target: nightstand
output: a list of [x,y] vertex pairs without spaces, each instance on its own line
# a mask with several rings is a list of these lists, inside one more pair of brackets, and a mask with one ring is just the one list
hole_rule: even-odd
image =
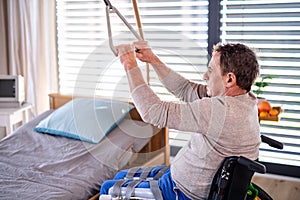
[[13,132],[16,125],[20,125],[24,124],[29,121],[32,117],[32,105],[29,103],[25,103],[19,108],[0,108],[0,127],[4,127],[5,128],[6,136],[7,136]]

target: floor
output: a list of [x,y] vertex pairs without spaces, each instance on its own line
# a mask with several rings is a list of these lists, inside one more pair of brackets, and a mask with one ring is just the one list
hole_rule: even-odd
[[276,175],[264,174],[263,175],[259,174],[255,174],[252,180],[255,183],[265,190],[274,200],[300,200],[300,178],[294,178]]

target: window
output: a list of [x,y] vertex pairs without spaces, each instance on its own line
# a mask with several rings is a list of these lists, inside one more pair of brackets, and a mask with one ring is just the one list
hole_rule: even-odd
[[[105,6],[104,2],[96,0],[79,1],[69,0],[61,0],[57,2],[57,18],[59,70],[59,87],[61,93],[98,94],[102,96],[109,96],[116,95],[124,97],[123,92],[129,89],[124,85],[125,74],[117,58],[115,58],[109,48],[105,12]],[[164,61],[169,64],[171,68],[175,68],[185,75],[194,80],[200,80],[202,75],[205,70],[207,62],[207,1],[194,1],[170,0],[160,1],[140,0],[138,4],[145,38]],[[111,19],[114,44],[129,43],[136,40],[121,21],[115,14],[111,14]],[[131,1],[127,0],[122,0],[117,3],[114,1],[110,1],[136,30],[134,14]],[[154,90],[158,91],[164,99],[166,91],[162,89],[153,72],[150,69],[150,83]]]
[[260,151],[260,161],[274,164],[300,166],[300,74],[300,10],[300,1],[293,0],[289,1],[254,0],[250,1],[245,1],[223,0],[221,3],[222,7],[221,30],[221,37],[222,41],[240,42],[246,43],[258,50],[257,54],[260,62],[262,76],[270,74],[276,76],[271,81],[270,86],[266,87],[265,91],[262,96],[272,103],[273,106],[278,105],[282,107],[284,111],[279,122],[261,121],[261,130],[263,134],[280,141],[284,143],[284,149],[279,151],[262,144]]
[[[111,97],[121,99],[130,98],[128,85],[124,70],[119,61],[113,54],[109,48],[107,30],[105,10],[105,4],[101,1],[86,0],[82,1],[66,0],[58,0],[57,5],[58,51],[59,65],[59,84],[60,92],[64,94],[71,94],[92,96],[95,95]],[[208,1],[197,1],[167,0],[163,1],[145,0],[139,0],[138,4],[145,40],[149,41],[151,46],[154,50],[168,66],[194,81],[201,81],[202,75],[206,70],[207,62],[207,29]],[[125,43],[129,43],[136,40],[127,28],[115,14],[110,14],[111,27],[113,34],[114,45]],[[137,30],[134,14],[131,1],[127,0],[117,1],[111,1],[112,5],[116,7],[132,26]],[[150,86],[161,98],[176,101],[161,84],[151,68],[148,74]],[[185,144],[190,136],[181,132],[171,131],[170,132],[170,143],[175,150],[175,152]],[[147,78],[147,72],[145,64],[139,63],[142,68]]]

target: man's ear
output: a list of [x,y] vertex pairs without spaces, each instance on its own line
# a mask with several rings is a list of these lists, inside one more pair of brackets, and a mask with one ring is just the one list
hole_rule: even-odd
[[228,88],[236,85],[237,84],[236,81],[236,77],[234,73],[230,72],[228,74],[227,72],[226,79],[226,87],[228,87]]

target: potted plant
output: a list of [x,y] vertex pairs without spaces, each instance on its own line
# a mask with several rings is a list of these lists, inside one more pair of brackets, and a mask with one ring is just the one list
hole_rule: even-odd
[[259,99],[263,98],[261,96],[262,93],[263,95],[264,89],[264,88],[268,86],[269,84],[270,83],[265,80],[269,80],[272,79],[276,76],[274,75],[267,75],[262,77],[261,76],[260,81],[256,81],[254,84],[256,87],[256,89],[252,91],[256,94],[256,95],[258,99]]

